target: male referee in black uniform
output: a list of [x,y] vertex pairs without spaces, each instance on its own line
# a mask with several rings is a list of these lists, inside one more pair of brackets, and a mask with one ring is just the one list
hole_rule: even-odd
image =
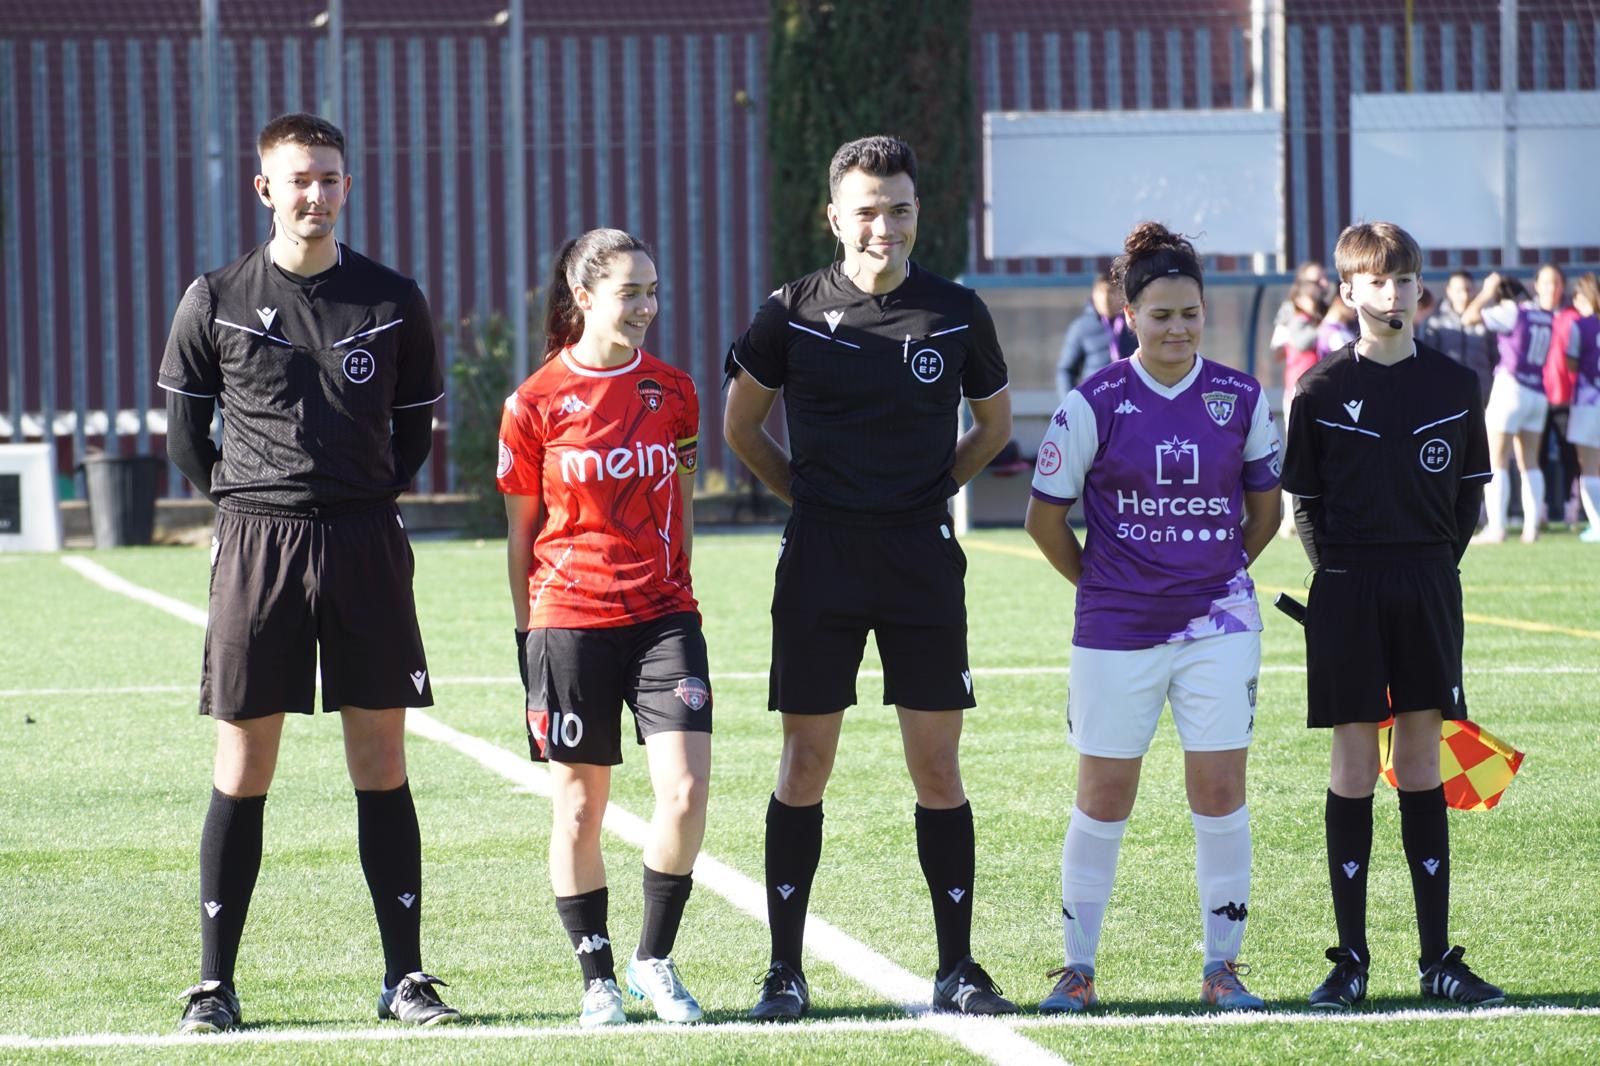
[[[200,707],[218,723],[212,795],[200,842],[201,982],[188,991],[180,1032],[227,1030],[241,1019],[234,981],[235,959],[261,859],[263,811],[286,713],[314,713],[315,669],[320,657],[323,707],[341,715],[347,766],[356,791],[359,851],[379,926],[386,968],[378,1000],[378,1016],[422,1025],[453,1021],[459,1013],[442,1002],[420,959],[421,842],[404,759],[405,708],[433,703],[413,599],[411,550],[394,497],[411,481],[430,449],[432,407],[443,393],[429,308],[416,283],[336,243],[334,227],[350,189],[343,134],[325,119],[294,113],[269,122],[257,139],[262,168],[254,187],[273,218],[272,238],[233,263],[193,281],[177,310],[157,381],[167,394],[169,455],[194,485],[217,504]],[[215,405],[225,413],[220,452],[208,434]]]
[[[1011,421],[1006,369],[988,310],[975,294],[910,262],[918,221],[915,153],[899,139],[877,135],[843,144],[830,162],[828,219],[843,248],[843,259],[775,291],[729,352],[725,435],[732,449],[769,488],[795,508],[781,544],[775,585],[769,707],[783,712],[784,749],[766,820],[766,875],[772,959],[752,1018],[798,1019],[810,1006],[801,954],[808,899],[822,844],[823,794],[833,765],[845,708],[857,702],[855,683],[868,631],[873,630],[884,668],[884,704],[895,704],[915,793],[918,853],[933,901],[939,958],[933,1006],[975,1015],[1015,1012],[969,952],[975,856],[973,818],[959,775],[959,743],[964,709],[976,706],[967,656],[963,553],[954,538],[946,501],[1010,439]],[[780,388],[783,392],[792,456],[762,429]],[[957,440],[958,411],[964,396],[972,406],[973,426]]]
[[1371,853],[1373,794],[1380,767],[1377,726],[1393,712],[1393,764],[1399,788],[1402,844],[1411,875],[1420,942],[1419,971],[1423,996],[1466,1004],[1500,1003],[1503,992],[1475,975],[1449,941],[1448,911],[1451,868],[1446,808],[1439,768],[1441,720],[1467,717],[1462,678],[1463,616],[1458,564],[1473,534],[1490,466],[1484,412],[1475,374],[1413,338],[1422,256],[1416,241],[1399,226],[1380,222],[1347,227],[1335,245],[1340,297],[1359,313],[1360,337],[1299,379],[1283,468],[1283,487],[1294,496],[1300,536],[1315,570],[1306,617],[1308,725],[1332,730],[1331,776],[1325,811],[1328,865],[1339,944],[1325,953],[1335,966],[1309,999],[1314,1008],[1347,1009],[1366,996],[1370,960],[1366,938],[1367,873]]

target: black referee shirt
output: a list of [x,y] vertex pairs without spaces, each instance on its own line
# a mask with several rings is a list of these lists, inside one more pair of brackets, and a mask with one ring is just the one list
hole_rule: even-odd
[[887,514],[917,511],[942,505],[958,489],[952,477],[961,398],[987,399],[1007,387],[1007,373],[990,314],[975,292],[911,264],[906,280],[891,292],[875,296],[859,290],[835,263],[773,292],[728,354],[729,375],[743,371],[768,391],[783,388],[791,454],[792,492],[796,503],[858,513]]
[[189,395],[217,398],[224,413],[221,459],[213,475],[212,493],[221,499],[288,511],[308,512],[391,498],[406,486],[394,462],[390,419],[396,410],[433,404],[443,393],[432,322],[425,298],[415,282],[341,245],[336,267],[307,279],[275,266],[265,243],[226,267],[197,278],[187,290],[176,313],[158,377],[160,387]]
[[1458,498],[1464,491],[1476,495],[1490,474],[1484,411],[1475,374],[1431,347],[1417,343],[1414,355],[1389,367],[1358,356],[1353,343],[1326,358],[1299,379],[1289,422],[1282,478],[1284,491],[1317,502],[1317,543],[1323,562],[1375,557],[1394,559],[1436,555],[1441,545],[1458,545]]

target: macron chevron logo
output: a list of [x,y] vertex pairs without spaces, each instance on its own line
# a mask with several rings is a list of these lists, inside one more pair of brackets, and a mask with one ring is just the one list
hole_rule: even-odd
[[788,900],[796,890],[794,885],[787,884],[776,886],[776,890],[784,901]]
[[970,670],[962,670],[961,675],[967,693],[971,694],[973,686],[971,672]]
[[400,895],[396,898],[405,908],[409,909],[413,907],[417,899],[416,895],[408,892]]
[[222,908],[220,902],[214,901],[206,901],[203,906],[210,918],[215,918]]
[[1431,876],[1435,875],[1441,864],[1437,858],[1429,858],[1422,863],[1427,873]]
[[278,313],[277,308],[258,308],[255,311],[263,326],[264,330],[270,331]]
[[1344,403],[1343,406],[1349,415],[1353,424],[1358,424],[1362,409],[1364,404],[1364,400],[1355,400]]
[[422,693],[426,680],[427,674],[425,670],[420,670],[408,674],[419,695]]
[[1341,866],[1348,880],[1352,879],[1360,869],[1360,864],[1351,861],[1347,861]]
[[949,889],[948,888],[947,893],[954,902],[960,903],[966,893],[964,889],[958,887]]

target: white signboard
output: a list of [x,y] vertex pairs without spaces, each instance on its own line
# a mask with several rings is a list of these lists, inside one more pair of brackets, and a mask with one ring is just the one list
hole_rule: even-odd
[[61,526],[56,497],[51,446],[44,444],[0,444],[0,551],[55,551],[61,548]]
[[1194,237],[1202,254],[1246,255],[1278,251],[1283,213],[1282,123],[1277,112],[1226,111],[1058,112],[992,112],[984,114],[984,253],[991,258],[1119,255],[1126,233],[1139,221],[1151,219]]
[[[1501,95],[1484,93],[1353,94],[1351,96],[1352,220],[1392,220],[1402,225],[1426,248],[1499,248],[1503,238],[1503,148]],[[1524,248],[1600,246],[1600,207],[1591,176],[1600,172],[1600,92],[1528,92],[1517,95],[1516,240]]]

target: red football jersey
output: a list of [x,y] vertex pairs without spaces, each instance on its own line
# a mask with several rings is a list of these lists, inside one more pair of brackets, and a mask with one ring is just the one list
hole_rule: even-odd
[[535,538],[533,567],[529,575],[530,628],[602,628],[648,621],[671,613],[697,610],[683,541],[680,472],[692,473],[697,466],[698,402],[692,378],[641,350],[624,366],[603,370],[581,366],[564,349],[531,375],[505,402],[498,449],[497,482],[502,494],[541,496],[545,515]]

